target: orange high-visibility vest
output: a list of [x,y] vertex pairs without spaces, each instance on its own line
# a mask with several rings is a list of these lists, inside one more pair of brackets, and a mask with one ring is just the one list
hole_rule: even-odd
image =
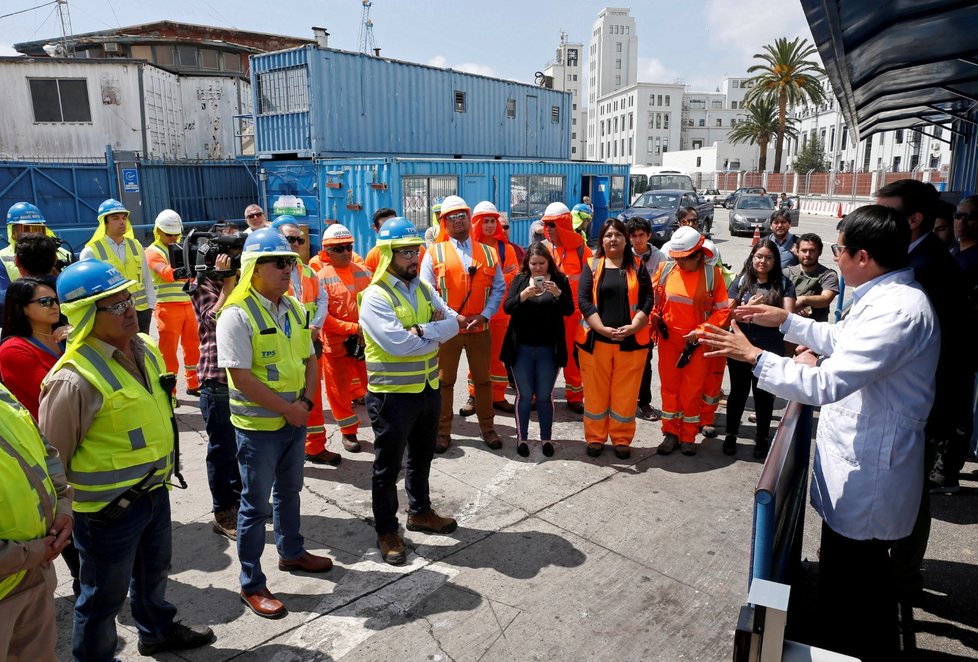
[[653,278],[654,289],[656,298],[656,309],[671,332],[670,339],[676,331],[683,335],[708,323],[725,328],[729,318],[729,305],[727,297],[727,291],[720,267],[706,265],[701,269],[694,272],[687,272],[677,267],[675,262],[667,261],[660,264]]
[[[498,261],[497,255],[494,249],[482,243],[473,241],[471,268],[471,275],[466,269],[455,247],[446,241],[436,243],[431,247],[433,272],[435,277],[435,284],[441,296],[453,310],[467,317],[481,314],[489,298]],[[480,332],[486,329],[488,325],[483,324],[478,327],[461,332]]]
[[[629,308],[629,314],[633,319],[638,309],[639,285],[637,273],[637,269],[624,269],[626,277]],[[605,258],[593,258],[591,262],[592,280],[592,299],[596,306],[598,301],[598,291],[600,280],[604,270]],[[587,333],[591,330],[586,320],[582,318],[576,333],[575,342],[584,345],[587,339]],[[636,342],[640,345],[647,345],[650,341],[650,333],[648,323],[643,328],[637,331],[634,335]]]
[[569,280],[575,303],[577,309],[577,297],[580,274],[586,261],[592,257],[592,252],[586,244],[582,244],[575,249],[569,249],[562,246],[558,247],[546,241],[557,267]]
[[357,333],[359,316],[356,296],[370,285],[371,273],[367,268],[352,262],[346,267],[338,270],[333,265],[325,265],[318,274],[320,282],[328,297],[328,314],[324,321],[322,333],[325,351],[330,354],[346,354],[344,343],[347,337]]
[[307,322],[312,320],[315,315],[319,288],[318,280],[311,268],[304,264],[300,264],[300,279],[302,286],[302,293],[295,293],[290,279],[288,294],[299,300],[308,313]]

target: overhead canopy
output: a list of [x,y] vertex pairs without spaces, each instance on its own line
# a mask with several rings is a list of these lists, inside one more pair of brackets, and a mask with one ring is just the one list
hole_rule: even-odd
[[[857,132],[857,140],[877,132],[912,127],[923,129],[965,117],[968,110],[978,106],[978,9],[973,2],[939,0],[801,0],[817,47],[849,128]],[[974,132],[974,125],[959,122],[958,126]]]

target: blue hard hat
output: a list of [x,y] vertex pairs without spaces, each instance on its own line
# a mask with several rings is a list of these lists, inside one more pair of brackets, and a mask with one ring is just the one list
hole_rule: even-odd
[[105,216],[116,213],[124,213],[128,216],[130,212],[119,200],[109,198],[101,203],[98,209],[98,218],[100,221],[104,220]]
[[393,217],[384,222],[378,233],[378,241],[388,241],[394,244],[401,245],[424,244],[424,239],[409,219],[402,217]]
[[586,204],[582,203],[578,203],[571,209],[572,213],[575,213],[587,215],[589,218],[592,214],[592,211]]
[[24,202],[17,202],[8,209],[6,220],[7,224],[45,224],[46,222],[38,207],[30,203]]
[[245,242],[243,248],[243,253],[294,253],[288,242],[283,235],[273,228],[262,228],[251,233]]
[[284,225],[289,224],[294,225],[298,225],[294,217],[289,215],[278,215],[272,222],[271,227],[277,229]]
[[60,274],[57,279],[56,285],[58,297],[62,304],[92,298],[101,298],[131,286],[132,282],[126,278],[114,267],[109,263],[93,259],[88,259],[68,265]]

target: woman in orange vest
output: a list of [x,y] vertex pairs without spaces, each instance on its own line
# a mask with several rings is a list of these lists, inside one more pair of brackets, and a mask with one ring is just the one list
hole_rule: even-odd
[[584,388],[584,429],[588,456],[597,457],[602,452],[606,440],[610,437],[616,457],[626,460],[630,455],[630,447],[635,431],[635,404],[650,343],[648,317],[653,305],[651,282],[647,270],[634,259],[625,224],[617,219],[609,219],[601,229],[596,256],[582,270],[577,301],[583,318],[575,336]]
[[335,224],[326,229],[323,239],[329,261],[317,274],[320,282],[328,297],[328,313],[324,321],[322,330],[323,350],[321,361],[325,378],[326,397],[337,424],[340,428],[344,448],[351,453],[360,452],[360,446],[357,434],[359,419],[353,408],[353,402],[364,396],[367,380],[362,348],[364,344],[356,296],[370,285],[371,271],[352,260],[354,239],[349,230],[342,225]]
[[676,229],[669,244],[668,256],[672,259],[660,265],[652,278],[655,295],[655,307],[653,311],[653,326],[658,332],[659,359],[658,364],[661,388],[663,441],[658,447],[658,454],[667,455],[679,447],[684,455],[696,454],[695,438],[700,426],[700,414],[710,363],[697,343],[706,323],[726,327],[730,313],[723,274],[718,266],[709,266],[706,262],[713,254],[704,247],[705,238],[691,226]]

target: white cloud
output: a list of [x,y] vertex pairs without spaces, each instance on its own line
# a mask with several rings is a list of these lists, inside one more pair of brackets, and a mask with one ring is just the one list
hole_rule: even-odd
[[427,63],[430,66],[440,68],[448,68],[447,60],[444,56],[440,55],[436,55],[430,59]]
[[638,57],[638,81],[642,82],[659,83],[671,83],[681,76],[679,73],[663,64],[658,58]]
[[492,77],[499,77],[496,71],[492,66],[477,63],[463,62],[464,63],[449,64],[446,57],[440,54],[428,59],[427,65],[440,68],[450,68],[458,71]]
[[731,66],[737,67],[738,61],[751,64],[753,54],[763,51],[763,46],[772,42],[779,37],[793,39],[797,36],[811,40],[811,33],[799,3],[777,3],[777,9],[773,10],[771,0],[708,0],[705,12],[708,31],[713,43],[730,47],[732,57]]
[[21,55],[13,48],[12,44],[4,42],[0,42],[0,56],[14,56]]

